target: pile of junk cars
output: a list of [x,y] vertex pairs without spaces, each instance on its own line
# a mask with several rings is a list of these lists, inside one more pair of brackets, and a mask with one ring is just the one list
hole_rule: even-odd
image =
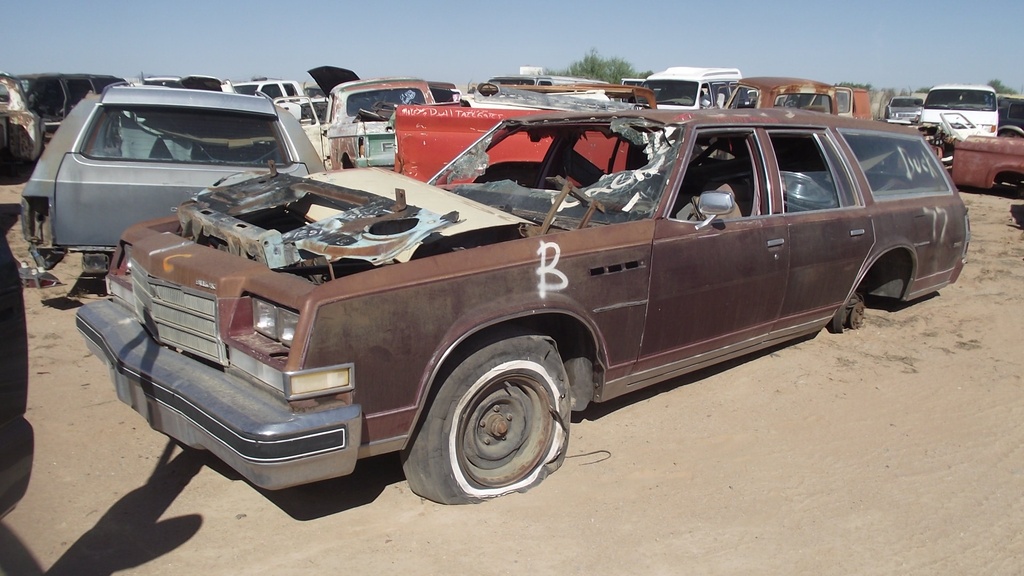
[[[965,263],[970,238],[967,211],[940,156],[916,128],[857,118],[859,95],[825,84],[789,78],[737,78],[727,97],[718,85],[694,89],[692,107],[664,109],[651,86],[588,83],[510,86],[490,81],[462,94],[453,86],[411,78],[360,79],[345,69],[316,70],[323,96],[297,93],[272,99],[257,86],[253,95],[162,86],[113,86],[86,98],[66,116],[23,189],[22,228],[38,267],[49,270],[70,252],[81,253],[84,273],[104,277],[109,297],[81,306],[75,320],[91,351],[108,366],[117,395],[155,429],[194,449],[207,449],[256,486],[274,490],[350,474],[362,458],[397,452],[413,492],[440,503],[471,503],[530,489],[559,468],[566,456],[573,412],[694,371],[826,330],[838,333],[863,326],[871,299],[913,301],[955,283]],[[685,106],[680,86],[670,87],[675,106]]]

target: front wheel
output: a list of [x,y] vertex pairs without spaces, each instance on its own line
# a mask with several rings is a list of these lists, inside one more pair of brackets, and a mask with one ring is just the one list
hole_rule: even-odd
[[443,504],[472,503],[533,487],[562,464],[567,446],[571,404],[565,370],[553,342],[544,336],[529,334],[504,338],[482,346],[466,356],[445,379],[427,414],[423,424],[404,456],[403,466],[412,491],[424,497]]

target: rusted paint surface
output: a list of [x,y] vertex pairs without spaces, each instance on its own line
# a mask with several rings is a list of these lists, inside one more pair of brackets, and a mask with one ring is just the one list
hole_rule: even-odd
[[[714,158],[701,143],[725,137],[757,146],[770,141],[765,128],[826,132],[834,142],[842,128],[865,128],[865,122],[795,110],[719,110],[680,113],[649,111],[595,114],[547,114],[507,120],[438,175],[440,189],[382,169],[350,170],[313,175],[301,181],[278,176],[200,193],[194,206],[181,209],[182,237],[156,232],[157,223],[141,224],[125,232],[137,266],[112,275],[150,273],[154,284],[211,295],[235,317],[223,323],[252,337],[254,318],[244,299],[255,297],[298,314],[282,371],[321,369],[344,363],[357,367],[351,403],[360,407],[362,453],[401,449],[414,432],[447,365],[487,331],[513,327],[550,335],[565,358],[587,360],[570,393],[602,401],[736,356],[819,330],[859,286],[869,293],[900,283],[898,298],[910,298],[953,282],[963,265],[967,238],[966,209],[944,176],[939,190],[874,203],[863,162],[851,155],[851,147],[833,147],[836,174],[844,170],[867,199],[835,210],[784,213],[783,203],[765,204],[767,211],[703,226],[671,216],[690,175],[699,193],[710,169],[765,175],[753,182],[758,195],[780,194],[784,180],[773,150],[751,150],[748,159]],[[412,230],[402,226],[426,210],[448,222],[421,240],[406,239],[407,246],[419,245],[413,257],[382,266],[354,253],[338,258],[312,244],[299,248],[307,229],[325,244],[330,221],[343,231],[327,248],[342,250],[373,237],[376,226],[397,224],[396,237]],[[248,247],[285,246],[288,234],[300,260],[275,271],[253,260]],[[507,166],[495,161],[498,149],[509,144],[519,152],[518,136],[529,142],[547,142],[548,150],[537,159]],[[453,117],[420,110],[408,116],[413,124]],[[878,122],[870,132],[905,137],[908,130]],[[942,169],[921,142],[912,142],[937,172]],[[112,331],[135,318],[128,316],[92,332]],[[269,347],[231,350],[255,358]],[[235,236],[246,242],[245,253],[233,254]],[[474,112],[477,121],[493,121],[493,112]],[[322,479],[296,470],[299,482]]]
[[[792,107],[863,119],[871,119],[870,106],[867,90],[861,89],[839,87],[814,80],[786,77],[750,77],[741,80],[726,106],[728,108],[747,107],[760,108],[783,107]],[[744,93],[744,89],[757,91],[758,95],[752,106],[741,106],[738,98]],[[851,111],[840,112],[837,94],[840,90],[849,92]],[[800,95],[817,95],[826,96],[829,100],[828,105],[818,100],[807,99],[803,101],[796,97]],[[784,103],[777,103],[780,97],[792,97],[782,99]]]
[[0,95],[6,93],[6,100],[0,97],[0,121],[3,135],[0,139],[0,160],[6,155],[16,161],[33,162],[40,156],[43,144],[43,124],[39,117],[29,109],[19,79],[0,73]]
[[[275,270],[292,266],[325,265],[340,259],[360,260],[375,265],[407,260],[413,251],[426,237],[451,227],[457,231],[465,231],[467,227],[524,223],[504,214],[450,201],[450,195],[443,195],[444,202],[434,202],[432,206],[442,211],[427,210],[408,202],[405,188],[392,188],[389,196],[368,192],[354,186],[354,178],[335,177],[335,182],[297,178],[284,173],[268,178],[255,178],[232,185],[208,189],[178,208],[178,215],[184,234],[192,238],[216,238],[230,253],[253,259]],[[269,221],[280,226],[282,222],[291,221],[290,229],[282,232],[262,223],[267,214],[273,214]],[[409,196],[414,199],[426,197],[420,192],[411,188]],[[460,211],[467,214],[460,219]]]
[[954,150],[952,166],[952,179],[957,186],[973,187],[986,189],[1001,183],[1019,186],[1024,180],[1024,138],[971,136],[957,143]]

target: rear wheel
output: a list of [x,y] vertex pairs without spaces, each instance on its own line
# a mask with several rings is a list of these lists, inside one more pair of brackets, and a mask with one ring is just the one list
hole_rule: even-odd
[[853,293],[845,304],[837,310],[828,326],[828,330],[833,333],[841,333],[846,329],[850,329],[855,330],[863,327],[866,307],[863,295],[857,292]]
[[513,336],[483,345],[465,357],[445,379],[404,459],[403,466],[412,491],[424,497],[445,504],[470,503],[532,488],[562,464],[567,444],[571,404],[564,367],[552,341],[544,336],[530,334]]

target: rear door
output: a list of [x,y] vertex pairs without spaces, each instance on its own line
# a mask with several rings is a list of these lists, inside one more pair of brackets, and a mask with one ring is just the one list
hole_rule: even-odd
[[851,292],[874,241],[874,233],[869,215],[857,197],[849,172],[838,153],[834,142],[824,130],[779,130],[768,130],[771,151],[778,169],[784,216],[788,232],[789,267],[785,293],[779,319],[773,330],[781,335],[786,331],[800,332],[814,325],[823,325],[846,300]]

